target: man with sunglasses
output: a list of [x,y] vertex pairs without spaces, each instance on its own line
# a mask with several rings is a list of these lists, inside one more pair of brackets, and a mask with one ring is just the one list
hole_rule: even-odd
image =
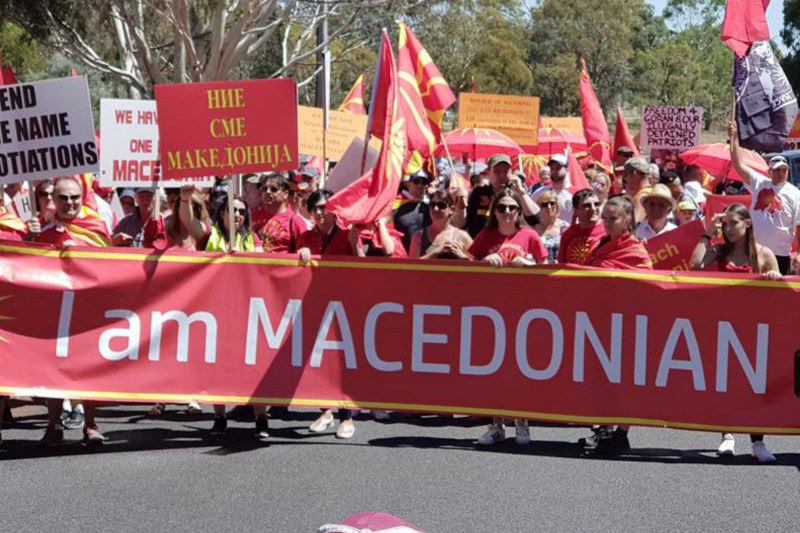
[[556,195],[559,205],[560,211],[559,218],[571,224],[573,216],[573,202],[572,195],[566,188],[566,182],[568,177],[567,165],[568,161],[564,154],[554,154],[547,163],[550,170],[550,184],[539,188],[534,193],[532,198],[534,202],[538,201],[539,196],[548,191],[552,191]]
[[410,248],[411,237],[421,229],[431,224],[429,208],[426,198],[427,189],[430,183],[430,179],[425,171],[420,170],[405,181],[403,194],[405,198],[395,211],[393,221],[395,229],[401,233],[403,245],[407,252]]
[[282,175],[278,173],[266,174],[260,186],[261,194],[266,214],[265,222],[261,228],[256,228],[257,235],[261,238],[265,252],[278,253],[294,253],[297,247],[297,243],[301,235],[310,228],[303,218],[293,211],[289,205],[289,197],[290,185],[288,180]]
[[591,189],[583,189],[576,192],[573,197],[575,209],[575,223],[562,233],[558,256],[558,264],[568,264],[587,265],[591,253],[597,246],[606,233],[601,218],[601,202],[597,194]]
[[[101,215],[83,205],[83,193],[81,181],[70,176],[58,179],[55,184],[53,193],[55,206],[55,216],[53,221],[40,229],[38,218],[28,222],[31,233],[36,234],[33,241],[66,247],[78,245],[82,246],[105,247],[110,245],[110,238],[105,221]],[[47,399],[48,425],[41,442],[46,446],[54,446],[62,443],[64,439],[64,428],[61,417],[62,411],[62,399]],[[84,443],[90,445],[100,445],[106,440],[95,421],[95,404],[87,401],[84,404]]]

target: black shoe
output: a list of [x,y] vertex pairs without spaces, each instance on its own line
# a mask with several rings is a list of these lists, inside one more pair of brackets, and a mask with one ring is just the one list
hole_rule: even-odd
[[83,413],[75,409],[71,411],[66,411],[62,412],[62,424],[65,428],[70,429],[79,429],[83,427],[85,422]]
[[288,407],[284,406],[271,406],[269,410],[269,414],[271,418],[284,419],[288,417],[289,411]]
[[600,442],[594,451],[596,454],[603,455],[617,455],[629,451],[631,446],[626,432],[618,429],[612,434],[610,438],[601,439]]
[[48,425],[44,435],[40,441],[41,444],[46,447],[52,447],[60,445],[64,443],[64,434],[63,427],[60,425]]
[[578,444],[583,447],[589,449],[594,449],[597,447],[601,440],[611,438],[613,431],[613,426],[597,426],[592,428],[592,434],[588,437],[578,439]]
[[210,431],[210,435],[215,436],[222,436],[226,434],[227,430],[227,418],[222,415],[215,415],[213,425]]
[[269,437],[269,426],[267,417],[265,415],[261,415],[256,418],[256,424],[255,422],[256,430],[255,436],[261,439],[265,439]]

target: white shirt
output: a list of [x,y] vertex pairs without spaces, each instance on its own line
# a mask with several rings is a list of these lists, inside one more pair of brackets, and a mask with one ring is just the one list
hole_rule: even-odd
[[558,193],[555,193],[552,185],[546,185],[533,192],[532,198],[535,202],[544,192],[552,192],[556,194],[560,210],[559,219],[563,220],[570,224],[572,223],[573,215],[573,208],[572,199],[573,195],[565,188]]
[[773,185],[771,179],[756,172],[751,169],[747,169],[750,182],[746,187],[752,196],[750,210],[756,241],[774,252],[776,256],[789,256],[795,234],[795,229],[800,223],[800,190],[787,181],[777,187]]
[[666,224],[661,231],[656,231],[650,224],[648,220],[644,220],[638,224],[636,231],[635,236],[641,240],[649,240],[659,235],[661,235],[677,228],[675,224],[669,221]]

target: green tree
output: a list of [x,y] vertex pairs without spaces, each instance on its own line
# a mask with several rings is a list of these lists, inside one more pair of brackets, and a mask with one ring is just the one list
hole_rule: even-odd
[[800,0],[785,0],[783,9],[784,21],[784,26],[780,33],[782,39],[789,52],[783,58],[782,65],[784,70],[791,84],[795,88],[795,93],[800,92]]

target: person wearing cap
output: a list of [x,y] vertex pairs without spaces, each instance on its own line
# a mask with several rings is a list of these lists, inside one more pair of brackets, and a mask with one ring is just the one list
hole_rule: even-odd
[[313,226],[313,216],[308,210],[306,205],[309,197],[319,189],[320,174],[316,167],[304,166],[301,171],[294,176],[290,181],[290,197],[289,202],[291,209],[304,218],[309,224],[309,226]]
[[665,171],[661,176],[659,182],[667,187],[676,201],[680,201],[680,197],[684,194],[684,190],[682,182],[677,173],[670,171]]
[[642,203],[645,213],[645,219],[639,222],[635,233],[636,237],[642,240],[649,240],[657,236],[677,228],[669,219],[671,213],[677,204],[668,187],[658,182],[650,191],[642,197]]
[[421,229],[430,225],[431,219],[426,194],[430,180],[425,170],[420,170],[403,181],[404,189],[403,193],[404,199],[394,212],[393,218],[394,228],[402,234],[403,247],[409,252],[412,236]]
[[623,185],[625,194],[632,202],[634,206],[634,216],[636,221],[643,220],[645,215],[641,200],[644,195],[648,193],[653,184],[650,165],[646,160],[640,157],[633,157],[624,164],[625,172],[623,178]]
[[623,167],[628,160],[634,156],[634,152],[632,148],[628,146],[621,146],[616,149],[613,164],[614,167]]
[[699,210],[693,201],[686,199],[678,202],[676,210],[675,220],[679,226],[686,224],[698,219]]
[[524,182],[512,174],[512,163],[510,157],[504,154],[496,154],[488,159],[489,179],[489,184],[473,188],[468,200],[466,223],[466,230],[472,238],[476,237],[481,230],[485,228],[490,216],[490,206],[495,195],[506,188],[517,194],[520,198],[523,217],[528,225],[535,226],[540,222],[538,206],[527,193]]
[[[786,159],[779,155],[769,159],[769,176],[763,176],[745,164],[742,158],[735,121],[731,121],[728,130],[730,139],[731,165],[742,178],[745,186],[751,195],[750,213],[757,242],[771,250],[776,256],[781,274],[788,274],[791,267],[791,250],[794,239],[800,237],[800,192],[789,180],[789,166]],[[794,260],[795,269],[800,267],[800,253]]]
[[124,216],[130,215],[136,208],[135,194],[133,190],[129,189],[123,189],[118,195],[120,204],[123,210]]
[[114,229],[112,236],[112,245],[122,247],[142,248],[144,240],[144,229],[149,220],[153,217],[154,204],[153,200],[154,194],[154,189],[150,188],[137,188],[130,194],[134,194],[136,199],[136,204],[133,211],[121,220]]
[[538,201],[539,196],[548,191],[552,191],[556,195],[560,209],[559,218],[570,224],[572,223],[573,213],[572,195],[566,188],[566,182],[568,177],[567,164],[568,164],[567,157],[563,154],[555,154],[548,160],[548,166],[550,169],[550,184],[541,187],[534,192],[532,196],[534,202]]

